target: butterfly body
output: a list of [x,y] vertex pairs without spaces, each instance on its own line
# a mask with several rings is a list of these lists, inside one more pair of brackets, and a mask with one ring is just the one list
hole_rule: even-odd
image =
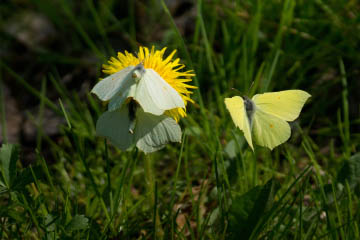
[[252,123],[252,122],[256,106],[255,105],[253,101],[249,98],[245,96],[243,97],[244,101],[244,105],[246,112],[247,117],[251,127]]
[[135,101],[130,101],[128,105],[128,117],[130,121],[129,132],[130,134],[134,134],[134,131],[136,123],[136,111],[137,105]]
[[254,149],[253,144],[253,140],[259,145],[272,149],[288,140],[291,134],[290,126],[288,122],[293,121],[298,117],[302,108],[306,101],[310,96],[307,92],[299,90],[288,90],[286,91],[274,92],[255,95],[252,99],[245,97],[236,96],[231,98],[225,98],[225,102],[226,106],[229,111],[234,122],[237,127],[244,132],[244,136],[250,147]]

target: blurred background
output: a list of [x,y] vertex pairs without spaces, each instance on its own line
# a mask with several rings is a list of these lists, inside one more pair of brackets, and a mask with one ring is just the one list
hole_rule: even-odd
[[[355,1],[296,1],[296,3],[277,1],[264,2],[260,1],[215,1],[167,0],[166,4],[191,56],[206,107],[210,107],[214,100],[212,96],[227,93],[233,86],[245,94],[260,68],[264,67],[262,79],[271,70],[271,81],[267,90],[280,90],[296,88],[304,89],[313,95],[311,104],[304,112],[312,126],[313,135],[319,138],[318,144],[326,146],[331,138],[337,139],[337,125],[338,117],[337,113],[342,105],[342,86],[339,60],[344,63],[347,80],[347,98],[349,102],[349,119],[359,120],[359,42],[359,4]],[[49,79],[51,77],[79,99],[84,100],[92,86],[102,77],[101,66],[111,56],[115,56],[117,52],[127,50],[134,53],[140,45],[161,47],[168,46],[169,50],[179,49],[178,55],[184,63],[188,64],[185,52],[169,18],[165,13],[160,1],[154,0],[142,1],[86,0],[82,1],[4,0],[0,2],[0,46],[2,89],[6,115],[8,142],[18,142],[31,149],[36,141],[36,127],[29,114],[35,116],[39,110],[39,100],[26,86],[28,85],[40,92],[43,81],[46,81],[46,96],[57,104],[60,95]],[[55,114],[46,107],[43,114],[43,129],[45,134],[54,139],[59,135],[58,128],[59,124],[64,123],[63,117]],[[359,125],[353,121],[352,130],[359,132]],[[263,80],[256,92],[262,90],[261,84],[267,81]]]

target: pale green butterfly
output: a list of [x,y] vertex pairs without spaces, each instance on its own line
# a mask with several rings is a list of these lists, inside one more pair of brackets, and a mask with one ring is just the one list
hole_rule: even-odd
[[157,72],[150,68],[145,69],[142,63],[135,66],[130,66],[123,69],[118,72],[111,75],[102,80],[95,85],[91,92],[96,94],[101,100],[106,101],[110,100],[108,110],[111,111],[121,108],[126,99],[131,97],[138,102],[145,112],[151,113],[155,115],[160,115],[164,113],[164,111],[176,108],[185,108],[184,102],[178,92],[163,79]]
[[245,138],[252,150],[254,150],[253,143],[253,138],[258,145],[267,147],[271,150],[277,146],[287,141],[290,137],[291,133],[291,129],[288,122],[293,121],[298,118],[302,108],[307,100],[311,95],[305,91],[299,90],[285,90],[287,91],[271,92],[255,95],[250,99],[246,97],[235,96],[231,98],[225,98],[225,104],[236,126],[244,132]]
[[107,137],[117,148],[124,150],[128,149],[134,142],[137,147],[145,153],[150,153],[158,150],[164,147],[168,142],[181,142],[181,129],[174,119],[165,115],[158,116],[150,113],[146,113],[141,107],[139,107],[135,101],[131,100],[128,104],[124,104],[122,108],[112,111],[108,111],[101,115],[96,124],[97,135]]

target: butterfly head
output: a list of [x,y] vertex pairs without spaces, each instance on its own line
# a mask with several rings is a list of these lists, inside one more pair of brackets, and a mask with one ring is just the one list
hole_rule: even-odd
[[142,62],[135,66],[135,68],[134,68],[132,73],[132,77],[137,83],[140,80],[145,73],[145,69]]
[[244,102],[245,107],[247,112],[253,112],[255,107],[254,103],[251,99],[246,96],[243,96]]

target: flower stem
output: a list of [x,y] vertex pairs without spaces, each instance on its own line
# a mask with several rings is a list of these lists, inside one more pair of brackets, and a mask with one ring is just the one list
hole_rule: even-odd
[[154,239],[163,239],[164,232],[161,226],[160,218],[158,213],[157,206],[156,195],[157,197],[157,188],[155,182],[155,178],[153,168],[153,159],[150,154],[149,155],[145,155],[144,163],[145,171],[145,177],[148,188],[148,192],[151,196],[150,201],[151,206],[153,206],[154,212]]

